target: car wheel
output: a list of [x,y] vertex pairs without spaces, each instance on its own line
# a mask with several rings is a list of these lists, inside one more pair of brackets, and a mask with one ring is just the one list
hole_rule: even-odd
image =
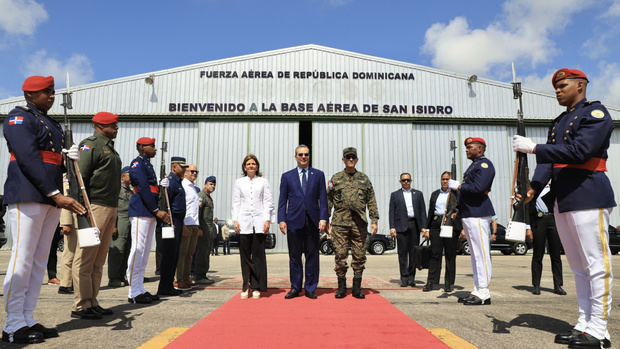
[[513,250],[516,255],[524,255],[526,254],[528,249],[525,243],[519,242],[520,243],[516,243],[513,247]]
[[513,252],[510,250],[501,250],[501,253],[505,255],[509,255]]
[[385,251],[385,247],[383,243],[379,241],[375,241],[371,244],[370,248],[370,252],[373,254],[378,255],[382,255]]
[[470,248],[468,241],[465,241],[462,246],[462,250],[464,255],[471,255]]

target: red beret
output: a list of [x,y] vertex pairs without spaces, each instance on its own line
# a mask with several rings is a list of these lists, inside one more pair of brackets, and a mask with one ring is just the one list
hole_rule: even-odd
[[588,81],[586,74],[581,71],[576,69],[572,69],[562,68],[555,72],[552,78],[552,83],[554,87],[557,82],[564,79],[584,79]]
[[464,143],[466,147],[469,144],[475,143],[479,143],[485,145],[486,147],[486,143],[484,139],[479,137],[468,137],[465,141]]
[[118,119],[119,115],[107,112],[99,112],[92,118],[92,122],[105,125],[112,124],[116,123]]
[[155,138],[143,137],[142,137],[137,140],[137,144],[144,145],[148,145],[155,144]]
[[24,82],[21,89],[25,92],[34,92],[43,90],[53,85],[54,85],[54,80],[53,76],[44,77],[40,76],[29,76]]

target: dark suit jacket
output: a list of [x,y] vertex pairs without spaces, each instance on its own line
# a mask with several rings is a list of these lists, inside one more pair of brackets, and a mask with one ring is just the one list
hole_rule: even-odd
[[[428,212],[428,218],[427,225],[424,227],[429,230],[430,228],[434,214],[437,199],[440,192],[440,188],[432,193],[430,198]],[[457,192],[451,189],[451,193],[448,204],[448,210],[447,212],[449,217],[456,209],[457,201]],[[448,217],[448,219],[446,222],[446,226],[451,224],[452,220]]]
[[[389,208],[389,225],[390,229],[396,229],[397,232],[405,232],[408,228],[408,218],[407,209],[402,189],[399,189],[391,193]],[[412,202],[414,210],[414,214],[418,228],[426,227],[427,223],[427,215],[423,195],[421,191],[413,189],[412,192]]]
[[306,212],[317,228],[319,220],[328,220],[326,189],[324,173],[318,169],[308,168],[307,175],[307,184],[306,195],[304,196],[302,189],[297,167],[282,174],[280,186],[280,192],[278,206],[278,223],[286,222],[288,230],[298,230],[303,228],[305,223]]

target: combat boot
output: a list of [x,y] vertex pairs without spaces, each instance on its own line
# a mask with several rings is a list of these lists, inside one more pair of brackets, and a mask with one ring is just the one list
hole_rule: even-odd
[[335,298],[344,298],[346,295],[346,277],[338,277],[338,288],[336,294],[335,293]]
[[361,299],[364,299],[365,297],[366,296],[362,293],[361,286],[362,278],[360,277],[354,277],[353,280],[352,293],[353,297]]

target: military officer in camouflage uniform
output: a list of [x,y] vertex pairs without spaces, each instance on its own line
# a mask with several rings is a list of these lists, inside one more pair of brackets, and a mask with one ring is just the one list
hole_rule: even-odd
[[99,236],[100,244],[96,246],[77,248],[74,257],[73,279],[74,283],[74,302],[71,313],[72,317],[84,319],[98,319],[105,315],[111,315],[113,311],[100,306],[97,297],[100,287],[103,270],[117,217],[118,196],[120,191],[120,173],[122,162],[119,155],[114,148],[114,141],[118,132],[118,115],[106,112],[99,112],[91,119],[95,130],[93,135],[80,142],[80,154],[79,167],[87,194],[91,204],[92,214],[100,232]]
[[351,246],[352,256],[351,266],[354,272],[352,295],[357,298],[366,298],[361,290],[362,275],[366,260],[365,251],[367,243],[367,229],[366,206],[368,211],[371,222],[371,232],[374,236],[378,229],[377,225],[379,217],[373,186],[368,177],[361,172],[357,171],[355,167],[358,161],[356,148],[348,147],[343,150],[343,162],[345,166],[344,170],[335,174],[328,183],[327,195],[328,201],[328,215],[334,210],[331,221],[332,229],[332,237],[335,253],[335,270],[338,277],[338,289],[335,298],[343,298],[346,294],[346,279],[348,251],[349,244]]
[[204,233],[198,240],[195,258],[195,282],[199,284],[211,284],[215,281],[207,277],[207,273],[210,267],[210,253],[212,249],[214,231],[213,216],[214,204],[211,195],[215,190],[216,186],[216,176],[210,176],[206,178],[203,190],[198,194],[200,202],[199,209],[199,217],[200,227]]
[[129,173],[130,167],[126,166],[121,171],[121,187],[118,199],[118,209],[116,225],[116,229],[112,236],[108,254],[108,269],[109,287],[120,287],[129,285],[125,275],[129,253],[131,245],[131,225],[128,214],[129,204],[133,191],[131,188],[131,182]]

